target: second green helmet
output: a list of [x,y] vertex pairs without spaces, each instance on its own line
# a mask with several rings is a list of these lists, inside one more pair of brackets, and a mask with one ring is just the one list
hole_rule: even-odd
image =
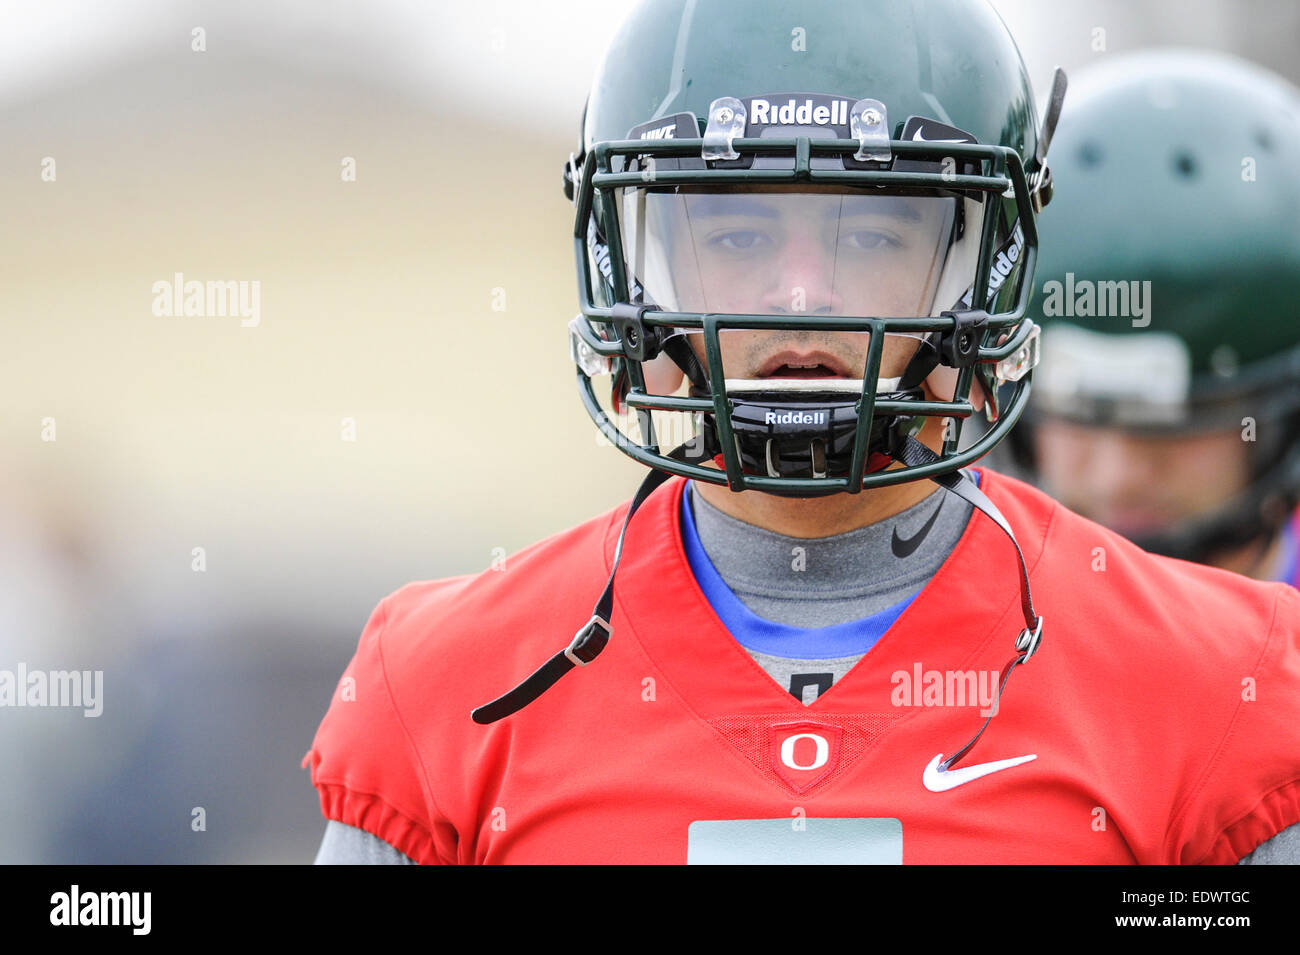
[[[1161,50],[1115,58],[1075,76],[1053,145],[1054,202],[1040,221],[1042,245],[1031,312],[1043,327],[1041,368],[1026,426],[1049,416],[1155,435],[1177,435],[1254,426],[1259,438],[1250,448],[1252,483],[1248,493],[1212,515],[1140,542],[1152,550],[1192,559],[1247,542],[1279,526],[1300,494],[1300,316],[1294,298],[1300,278],[1300,93],[1276,75],[1234,58],[1206,51]],[[1035,465],[1024,425],[1013,441],[1023,464]]]

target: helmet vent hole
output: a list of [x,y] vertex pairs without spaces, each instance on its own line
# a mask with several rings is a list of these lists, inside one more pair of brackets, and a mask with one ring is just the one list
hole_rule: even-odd
[[1104,157],[1101,145],[1094,141],[1089,141],[1084,143],[1080,149],[1079,156],[1080,162],[1086,167],[1095,167],[1100,165]]
[[825,477],[827,473],[826,454],[825,440],[819,438],[813,439],[810,445],[810,451],[811,469],[814,477]]
[[1177,154],[1174,160],[1174,167],[1178,175],[1184,178],[1193,178],[1197,175],[1198,169],[1197,163],[1195,157],[1189,152],[1184,151]]
[[1255,133],[1254,140],[1259,147],[1266,152],[1272,152],[1274,147],[1274,138],[1270,130],[1263,128],[1258,128]]

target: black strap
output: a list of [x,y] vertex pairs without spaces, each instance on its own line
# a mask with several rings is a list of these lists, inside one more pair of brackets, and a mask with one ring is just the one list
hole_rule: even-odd
[[899,379],[898,390],[905,391],[919,387],[922,383],[939,364],[939,353],[937,345],[941,333],[933,333],[920,341],[916,350]]
[[[627,512],[617,543],[612,566],[606,585],[595,606],[592,617],[576,634],[568,647],[554,655],[520,684],[502,696],[472,711],[471,717],[475,722],[486,725],[513,714],[535,700],[575,666],[589,664],[604,649],[612,633],[610,619],[612,615],[615,575],[621,558],[624,539],[632,517],[649,496],[672,475],[668,472],[652,469],[643,480]],[[690,463],[697,460],[688,450],[690,442],[667,455]]]
[[[1043,620],[1041,616],[1036,614],[1033,607],[1027,564],[1009,523],[996,506],[968,475],[960,471],[954,471],[932,477],[940,486],[960,497],[994,521],[1010,539],[1016,551],[1020,573],[1021,606],[1026,626],[1014,641],[1017,654],[1002,670],[997,693],[989,714],[974,737],[952,756],[942,761],[939,766],[940,771],[947,771],[971,750],[997,711],[1002,693],[1014,668],[1025,663],[1038,649],[1041,641]],[[940,460],[938,455],[915,438],[908,436],[897,458],[908,466],[922,465]]]
[[[614,582],[627,530],[633,515],[651,494],[671,476],[667,471],[650,470],[630,504],[619,536],[609,577],[590,619],[576,634],[569,646],[552,657],[515,688],[493,701],[477,708],[470,714],[475,722],[486,725],[513,714],[535,700],[575,666],[588,664],[604,649],[612,633],[610,622],[613,608]],[[1022,606],[1027,626],[1016,639],[1017,656],[1004,667],[990,714],[974,737],[953,756],[941,762],[939,769],[946,772],[971,750],[996,712],[1001,696],[1012,670],[1027,661],[1039,647],[1042,630],[1042,618],[1034,613],[1026,561],[1009,524],[996,506],[967,475],[958,471],[935,476],[933,480],[984,513],[1006,533],[1015,547],[1020,567]],[[909,467],[939,460],[938,455],[912,437],[907,437],[897,458]],[[699,459],[700,451],[687,444],[676,449],[668,456],[693,463]]]
[[708,375],[685,334],[669,336],[662,344],[662,350],[678,365],[697,392],[704,394],[711,394],[711,387]]
[[[1016,551],[1020,572],[1021,604],[1027,630],[1032,631],[1036,629],[1040,620],[1033,607],[1026,561],[1009,523],[997,507],[970,477],[961,471],[953,471],[932,477],[933,481],[964,500],[993,520],[1011,541]],[[940,460],[938,455],[915,438],[908,436],[897,459],[910,466],[928,464]]]

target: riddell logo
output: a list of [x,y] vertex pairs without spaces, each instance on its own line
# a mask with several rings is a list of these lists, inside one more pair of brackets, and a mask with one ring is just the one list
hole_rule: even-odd
[[793,411],[781,413],[769,411],[765,415],[765,423],[770,425],[775,424],[824,424],[826,420],[826,412],[822,411],[812,412]]
[[[1017,219],[1011,235],[997,252],[990,266],[988,280],[988,300],[990,304],[1006,282],[1020,258],[1024,248],[1024,235],[1022,226]],[[970,308],[974,288],[968,288],[960,301],[964,307]]]
[[991,266],[989,276],[989,291],[991,295],[1000,290],[1020,257],[1024,246],[1024,236],[1021,224],[1017,221],[1011,237],[1006,246],[1000,250]]
[[842,99],[834,99],[827,103],[818,103],[812,98],[806,98],[801,102],[793,98],[779,104],[763,98],[755,98],[750,101],[750,125],[848,126],[850,103]]

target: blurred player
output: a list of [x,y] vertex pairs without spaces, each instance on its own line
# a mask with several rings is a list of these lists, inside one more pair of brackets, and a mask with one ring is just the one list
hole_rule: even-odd
[[1059,190],[1043,223],[1035,309],[1043,315],[1043,360],[1029,417],[1011,441],[1047,491],[1071,508],[1108,526],[1149,550],[1300,587],[1296,506],[1300,493],[1300,316],[1295,299],[1300,270],[1300,92],[1260,68],[1216,53],[1163,51],[1111,59],[1076,78],[1053,150]]
[[[1027,403],[1039,329],[1026,315],[1037,245],[1036,216],[1052,195],[1046,152],[1065,83],[1059,73],[1041,125],[1019,53],[999,17],[983,0],[861,0],[789,4],[775,0],[647,0],[622,25],[593,81],[578,152],[566,166],[581,313],[568,326],[581,401],[603,435],[651,470],[631,502],[511,555],[496,571],[404,586],[376,608],[305,760],[329,824],[317,861],[456,863],[965,862],[1226,863],[1300,858],[1300,591],[1148,554],[1024,484],[972,465],[1007,434]],[[519,461],[523,496],[531,469],[571,466],[575,495],[588,490],[581,465],[543,457],[529,435],[484,431]],[[963,449],[961,425],[983,407],[990,424]],[[533,161],[526,140],[476,143]],[[1258,702],[1243,703],[1243,680],[1262,688]],[[483,348],[501,349],[501,336],[485,328]]]

